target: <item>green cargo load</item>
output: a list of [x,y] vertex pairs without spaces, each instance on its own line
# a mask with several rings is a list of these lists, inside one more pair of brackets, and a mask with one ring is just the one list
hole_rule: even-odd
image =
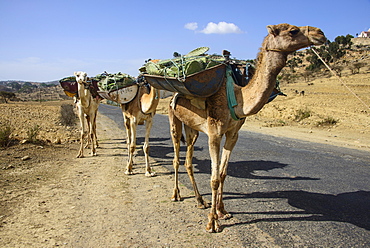
[[129,75],[124,73],[119,72],[115,74],[106,74],[108,73],[99,74],[94,78],[99,81],[98,83],[99,89],[105,91],[109,91],[126,87],[132,85],[136,83],[136,79],[133,77]]
[[168,77],[183,78],[220,64],[225,62],[225,57],[218,55],[207,55],[206,52],[210,49],[207,47],[200,47],[195,49],[187,54],[183,56],[175,57],[173,59],[159,60],[160,61],[155,60],[147,62],[144,66],[139,69],[140,72],[145,74],[146,73],[150,75],[156,75]]

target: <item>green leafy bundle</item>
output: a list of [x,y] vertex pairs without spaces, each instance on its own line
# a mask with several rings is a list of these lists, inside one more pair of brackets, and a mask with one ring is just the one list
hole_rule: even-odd
[[126,87],[132,85],[136,83],[136,79],[133,77],[129,75],[124,73],[119,72],[115,74],[110,74],[102,73],[104,74],[99,74],[94,78],[99,81],[98,85],[100,89],[105,91],[109,91]]

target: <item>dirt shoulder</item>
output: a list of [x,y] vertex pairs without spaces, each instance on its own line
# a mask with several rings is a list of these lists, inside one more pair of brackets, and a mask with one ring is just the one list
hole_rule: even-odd
[[[127,158],[124,132],[116,127],[107,117],[100,115],[97,124],[100,146],[97,157],[87,156],[81,159],[76,158],[78,143],[52,144],[37,147],[31,144],[17,145],[17,149],[24,149],[17,155],[8,149],[1,150],[1,158],[9,157],[7,163],[13,163],[13,166],[1,168],[1,195],[0,202],[1,218],[0,229],[1,233],[0,242],[1,247],[142,247],[240,247],[234,220],[222,221],[227,226],[222,233],[210,234],[205,231],[208,210],[197,209],[192,191],[181,186],[183,201],[174,203],[170,201],[173,185],[173,175],[153,160],[151,162],[158,176],[150,178],[144,176],[144,156],[136,155],[135,175],[130,176],[124,175],[124,166]],[[256,240],[260,239],[259,231],[251,224],[251,236]],[[23,161],[20,158],[26,154],[31,158]],[[42,149],[43,153],[31,153]]]

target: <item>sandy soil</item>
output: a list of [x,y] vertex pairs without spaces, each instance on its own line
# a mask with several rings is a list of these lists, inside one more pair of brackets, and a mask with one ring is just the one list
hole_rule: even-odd
[[[324,143],[351,148],[370,151],[370,74],[355,74],[357,75],[343,76],[340,82],[337,77],[332,77],[325,79],[319,79],[306,83],[298,83],[286,85],[281,87],[282,90],[288,97],[279,96],[273,101],[265,106],[257,115],[248,117],[246,122],[243,128],[252,131],[264,133],[283,137],[287,137],[305,140],[313,142]],[[299,121],[295,120],[300,112],[309,112],[311,116]],[[336,124],[327,123],[327,120],[335,120]],[[295,93],[296,91],[300,92],[305,91],[304,96]]]
[[[78,150],[78,126],[67,128],[59,124],[60,105],[66,103],[72,104],[72,100],[67,102],[23,103],[0,104],[0,122],[10,121],[14,128],[13,137],[20,141],[27,137],[27,130],[36,124],[40,126],[39,142],[35,144],[25,143],[17,143],[7,148],[0,149],[0,247],[150,247],[240,247],[241,244],[237,237],[237,226],[233,225],[235,219],[221,222],[227,227],[221,233],[209,234],[205,232],[206,217],[209,210],[197,209],[192,191],[182,186],[181,188],[184,201],[173,203],[170,200],[173,184],[173,175],[152,159],[152,165],[158,176],[149,179],[144,176],[144,161],[141,155],[136,156],[135,175],[131,176],[124,175],[126,156],[125,134],[119,129],[105,116],[98,115],[98,137],[100,144],[97,157],[75,158]],[[370,151],[370,109],[360,102],[339,82],[333,78],[305,83],[298,83],[281,87],[287,97],[280,96],[267,106],[257,115],[248,118],[242,129],[280,136],[326,143],[356,149]],[[343,78],[348,86],[362,98],[365,103],[369,105],[370,80],[368,74],[361,74]],[[250,241],[261,247],[270,247],[274,246],[266,234],[252,224],[245,227],[250,229]],[[301,109],[310,112],[310,117],[298,121],[296,119]],[[165,113],[168,98],[160,101],[158,112]],[[337,121],[336,125],[327,125],[323,121],[329,118]],[[297,95],[296,92],[306,91],[304,96]]]
[[[226,246],[241,247],[234,226],[227,228],[221,233],[211,235],[205,231],[208,210],[197,209],[192,191],[181,185],[181,192],[185,200],[174,203],[170,201],[173,185],[173,176],[164,167],[152,160],[152,165],[157,174],[156,177],[148,178],[144,176],[145,161],[142,156],[136,156],[135,175],[129,176],[124,174],[127,150],[125,143],[125,134],[112,123],[107,117],[100,115],[97,124],[100,146],[97,157],[91,157],[86,153],[84,159],[77,159],[78,143],[72,139],[64,139],[60,145],[51,142],[40,144],[19,144],[0,150],[0,247],[174,247],[211,247]],[[26,107],[33,110],[48,109],[49,115],[58,115],[58,105],[47,108],[48,102],[41,105],[13,104],[1,105],[2,109],[17,109]],[[255,239],[264,239],[252,224],[251,232]],[[65,137],[73,137],[77,131],[71,127]],[[232,224],[234,220],[227,220],[223,224]],[[54,129],[58,128],[57,124],[49,122]],[[24,138],[20,132],[17,137]],[[22,160],[26,155],[30,159]]]

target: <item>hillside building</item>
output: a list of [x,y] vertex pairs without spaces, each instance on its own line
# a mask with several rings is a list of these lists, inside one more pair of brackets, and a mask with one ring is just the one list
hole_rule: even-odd
[[370,38],[370,29],[367,31],[362,31],[358,36],[358,38]]

